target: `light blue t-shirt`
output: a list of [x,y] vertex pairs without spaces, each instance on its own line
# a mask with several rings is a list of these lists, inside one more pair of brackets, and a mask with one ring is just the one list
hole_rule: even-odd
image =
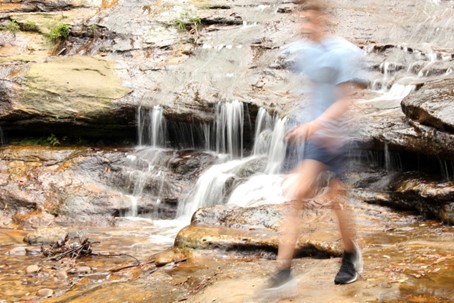
[[305,115],[310,115],[303,120],[318,118],[319,116],[338,99],[338,84],[350,82],[363,83],[362,67],[363,55],[362,50],[353,44],[344,39],[336,37],[327,37],[318,44],[309,40],[301,40],[293,43],[285,47],[282,52],[285,56],[291,56],[293,60],[293,65],[292,70],[305,76],[312,83],[308,89],[311,95],[309,108]]
[[[317,118],[329,107],[340,98],[338,85],[344,83],[350,82],[363,84],[365,82],[362,65],[363,63],[363,53],[361,49],[344,39],[336,37],[329,37],[317,43],[307,40],[301,40],[284,47],[282,54],[292,59],[292,70],[305,76],[311,82],[308,88],[309,98],[309,104],[299,111],[294,118],[299,123],[303,123]],[[333,135],[342,136],[344,133],[341,126],[342,121],[330,121]]]

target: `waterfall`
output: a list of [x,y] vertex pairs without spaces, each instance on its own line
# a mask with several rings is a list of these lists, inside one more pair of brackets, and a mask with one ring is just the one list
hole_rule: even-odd
[[165,119],[163,116],[163,111],[162,107],[158,106],[154,106],[152,110],[139,108],[137,113],[138,143],[139,146],[146,145],[153,147],[165,147],[166,134]]
[[275,123],[271,138],[270,147],[268,151],[268,158],[267,165],[265,171],[268,174],[277,174],[280,170],[285,157],[286,147],[285,135],[287,118],[277,119]]
[[397,99],[402,99],[412,92],[415,88],[415,85],[408,85],[394,84],[386,95],[390,98]]
[[[262,108],[260,108],[256,120],[253,154],[249,157],[238,159],[232,159],[229,153],[226,158],[219,159],[220,163],[213,165],[200,176],[193,190],[178,208],[177,217],[190,217],[199,208],[221,204],[252,205],[258,203],[278,203],[283,201],[280,189],[281,176],[277,175],[281,169],[285,154],[286,145],[284,140],[286,119],[274,118]],[[224,135],[221,131],[216,134]],[[223,115],[221,110],[219,115]]]
[[264,108],[260,108],[256,117],[254,142],[253,153],[255,155],[265,154],[269,148],[270,141],[269,138],[271,131],[273,120],[271,116]]
[[216,107],[216,152],[227,154],[232,158],[242,158],[243,154],[243,131],[244,119],[243,104],[239,100],[226,103],[218,103]]
[[280,172],[285,156],[286,147],[285,136],[287,118],[280,119],[275,117],[274,118],[264,110],[266,109],[260,108],[256,120],[253,154],[257,156],[262,155],[267,155],[267,164],[264,172],[268,174],[275,174]]
[[[136,151],[136,155],[132,156],[128,156],[129,163],[131,167],[138,166],[140,167],[145,166],[143,170],[133,170],[129,175],[129,181],[133,187],[132,194],[129,196],[131,201],[131,207],[129,211],[126,215],[134,217],[138,216],[139,212],[138,207],[138,202],[142,196],[145,187],[150,180],[155,179],[160,184],[159,191],[162,189],[162,185],[164,181],[163,176],[161,171],[156,171],[157,164],[161,158],[164,150],[161,148],[165,146],[166,138],[166,131],[165,120],[163,116],[163,109],[159,106],[154,106],[151,110],[139,107],[137,113],[137,129],[138,143],[139,147]],[[156,204],[159,205],[160,201],[158,192]]]

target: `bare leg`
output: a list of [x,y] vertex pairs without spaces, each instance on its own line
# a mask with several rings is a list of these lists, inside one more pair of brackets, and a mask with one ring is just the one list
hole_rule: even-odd
[[352,212],[350,207],[343,203],[346,197],[345,190],[344,186],[342,182],[338,180],[334,180],[330,182],[330,186],[329,190],[327,194],[332,204],[333,209],[337,217],[340,231],[345,251],[349,252],[353,252],[355,248],[354,246],[355,232],[353,216]]
[[277,260],[279,264],[279,269],[289,269],[294,255],[296,242],[298,237],[298,224],[300,216],[300,211],[304,206],[304,200],[309,198],[313,192],[313,186],[319,174],[326,169],[326,166],[315,160],[305,160],[297,167],[295,175],[288,178],[284,185],[284,189],[286,196],[290,197],[295,200],[290,202],[287,214],[281,225],[281,231],[282,235],[279,244]]

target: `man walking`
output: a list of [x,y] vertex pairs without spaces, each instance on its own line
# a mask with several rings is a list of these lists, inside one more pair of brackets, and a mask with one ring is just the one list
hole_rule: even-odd
[[360,67],[362,59],[362,51],[351,43],[341,38],[330,36],[327,32],[329,21],[327,9],[320,1],[314,2],[295,0],[297,7],[295,15],[299,20],[301,34],[306,38],[290,45],[284,52],[291,53],[295,56],[295,70],[303,74],[310,81],[310,103],[304,110],[298,109],[295,124],[287,134],[288,145],[295,145],[304,150],[302,154],[297,152],[296,164],[292,169],[292,173],[284,183],[284,192],[291,200],[288,214],[281,227],[282,235],[277,256],[278,270],[269,280],[265,293],[276,295],[289,294],[289,290],[296,289],[296,283],[291,273],[291,264],[298,235],[297,229],[300,211],[304,209],[307,199],[311,198],[318,178],[328,170],[335,176],[329,180],[327,199],[337,216],[344,249],[341,267],[334,280],[335,284],[345,284],[355,282],[362,269],[361,253],[354,240],[355,234],[349,209],[343,203],[345,196],[345,189],[340,177],[344,163],[348,137],[345,125],[345,115],[351,103],[351,96],[357,86],[363,86],[364,81],[359,78]]

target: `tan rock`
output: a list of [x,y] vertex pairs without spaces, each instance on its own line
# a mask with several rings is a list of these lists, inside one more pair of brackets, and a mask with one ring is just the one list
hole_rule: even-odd
[[39,266],[35,264],[36,265],[31,265],[26,268],[26,272],[29,274],[38,272],[40,269],[40,267]]
[[55,292],[51,289],[45,289],[47,288],[38,290],[37,295],[41,297],[48,298],[46,297],[51,297],[53,294]]

